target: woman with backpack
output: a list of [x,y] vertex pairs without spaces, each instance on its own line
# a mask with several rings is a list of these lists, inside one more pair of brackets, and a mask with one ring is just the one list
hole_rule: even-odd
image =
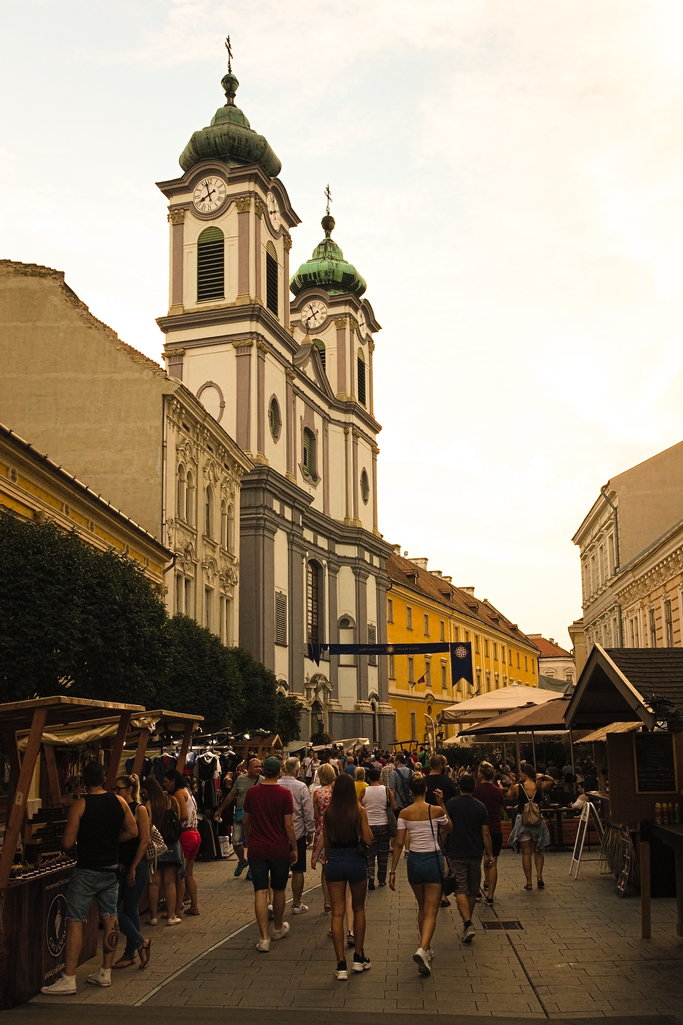
[[537,776],[534,766],[529,763],[523,763],[520,770],[521,781],[511,785],[507,794],[508,799],[517,802],[517,814],[514,825],[509,837],[509,844],[517,853],[521,851],[523,869],[526,881],[525,890],[532,890],[532,855],[535,865],[538,889],[543,889],[545,884],[543,879],[544,851],[549,845],[550,839],[547,825],[540,811],[540,801],[542,794],[554,785],[555,781],[552,776],[544,775]]
[[171,927],[180,923],[181,919],[176,913],[176,892],[178,873],[184,860],[179,840],[181,833],[179,802],[175,797],[163,791],[156,779],[150,776],[145,783],[147,799],[145,806],[150,819],[150,823],[158,829],[168,850],[157,858],[156,870],[150,876],[149,884],[150,926],[158,925],[158,907],[160,888],[163,887],[167,911],[167,924]]
[[193,916],[199,915],[196,880],[194,874],[194,865],[201,846],[201,838],[197,828],[197,806],[194,796],[188,788],[188,778],[176,770],[169,770],[164,773],[163,784],[165,791],[176,799],[180,807],[180,821],[182,829],[180,844],[184,856],[185,866],[185,874],[184,881],[179,879],[177,889],[176,916],[180,916],[183,912],[184,898],[187,893],[190,899],[190,907],[183,913]]

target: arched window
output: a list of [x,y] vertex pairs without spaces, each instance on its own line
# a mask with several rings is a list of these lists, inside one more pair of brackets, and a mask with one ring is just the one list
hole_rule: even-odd
[[366,470],[363,468],[360,479],[360,487],[362,500],[366,505],[369,500],[370,489],[368,476]]
[[224,237],[222,231],[214,225],[203,230],[199,236],[197,248],[197,301],[200,302],[224,297],[224,268],[225,256]]
[[234,551],[235,544],[234,531],[234,513],[233,506],[230,504],[227,511],[227,546],[228,551]]
[[177,472],[176,491],[176,514],[178,517],[185,518],[186,508],[186,481],[185,468],[183,464],[179,464]]
[[366,406],[366,366],[364,357],[362,351],[359,349],[357,356],[357,395],[359,403]]
[[326,348],[324,342],[320,339],[315,338],[312,342],[313,346],[318,350],[323,368],[326,369]]
[[307,643],[317,644],[322,642],[322,567],[316,560],[310,560],[307,564],[306,587],[306,613]]
[[213,536],[213,488],[209,485],[207,485],[205,493],[204,526],[204,532],[207,537],[212,538]]
[[280,407],[277,398],[273,396],[270,402],[268,412],[268,419],[271,435],[274,441],[278,441],[281,435],[282,421]]
[[185,519],[187,523],[193,525],[194,521],[193,510],[194,512],[194,480],[192,472],[188,470],[186,480],[185,503]]
[[267,308],[277,316],[279,311],[279,283],[277,255],[274,246],[269,242],[267,246],[266,255],[266,302]]
[[317,465],[316,438],[314,432],[308,428],[303,428],[303,451],[302,462],[305,473],[313,479],[317,479]]

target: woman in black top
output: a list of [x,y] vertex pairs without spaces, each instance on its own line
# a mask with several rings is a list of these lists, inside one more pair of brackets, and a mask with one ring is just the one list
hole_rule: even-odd
[[126,936],[126,946],[123,954],[113,967],[120,969],[134,965],[136,952],[140,960],[139,969],[145,969],[149,961],[151,941],[143,938],[140,932],[139,904],[141,895],[148,882],[149,876],[146,854],[150,836],[150,825],[148,811],[140,802],[140,786],[137,774],[119,776],[115,782],[115,792],[128,803],[138,826],[138,837],[119,844],[120,877],[119,882],[119,924],[121,932]]
[[550,842],[548,829],[543,817],[537,825],[526,825],[523,821],[524,806],[530,802],[539,802],[543,792],[550,789],[554,784],[554,778],[545,775],[537,776],[534,766],[525,762],[521,767],[521,782],[512,784],[507,794],[507,799],[517,801],[518,812],[509,840],[510,846],[517,852],[521,851],[523,868],[526,880],[525,889],[532,890],[532,854],[536,871],[538,888],[544,888],[543,872],[544,858],[543,852]]

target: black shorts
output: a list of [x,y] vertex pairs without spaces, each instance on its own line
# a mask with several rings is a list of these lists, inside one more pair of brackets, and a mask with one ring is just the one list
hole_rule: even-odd
[[251,874],[254,891],[266,890],[269,886],[275,891],[284,891],[287,886],[290,865],[289,860],[262,859],[249,857],[248,861]]
[[297,859],[296,863],[292,865],[290,869],[292,873],[306,873],[306,867],[307,839],[305,835],[297,839]]
[[502,833],[491,833],[491,837],[492,851],[493,857],[498,857],[502,849],[503,839]]

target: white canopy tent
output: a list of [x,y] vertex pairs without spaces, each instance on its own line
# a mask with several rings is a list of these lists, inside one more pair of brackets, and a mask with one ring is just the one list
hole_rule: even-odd
[[439,714],[439,722],[444,723],[464,723],[479,722],[496,716],[503,712],[522,707],[528,703],[541,704],[558,698],[558,692],[535,687],[530,687],[517,684],[513,684],[462,701],[446,708]]

